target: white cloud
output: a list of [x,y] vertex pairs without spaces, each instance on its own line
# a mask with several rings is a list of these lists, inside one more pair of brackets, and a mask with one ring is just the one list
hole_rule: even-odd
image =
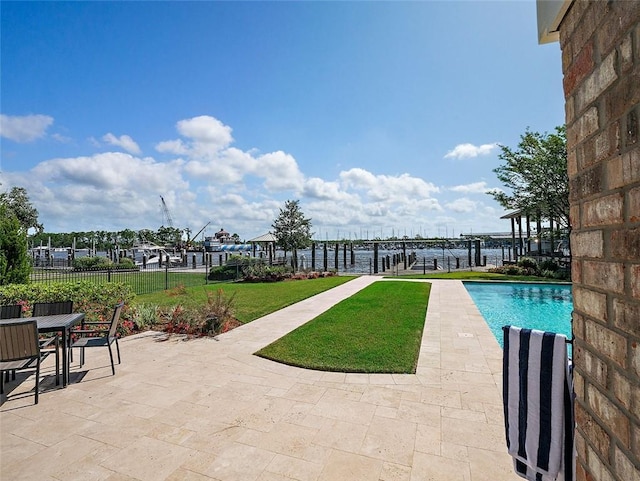
[[67,137],[62,135],[58,133],[53,133],[55,134],[51,134],[51,138],[61,143],[69,143],[73,140],[69,137]]
[[464,143],[456,146],[443,157],[447,158],[462,159],[473,158],[490,154],[495,149],[498,147],[498,143],[485,144],[478,146],[468,143]]
[[201,180],[226,184],[238,184],[244,181],[249,174],[263,179],[263,187],[271,192],[276,192],[289,190],[298,191],[302,189],[305,179],[294,157],[282,151],[277,151],[259,155],[253,149],[247,152],[230,146],[234,139],[231,134],[232,129],[212,116],[201,116],[177,122],[177,130],[185,138],[158,142],[155,149],[160,152],[184,156],[188,158],[185,168],[186,173]]
[[200,116],[189,119],[182,120],[177,123],[177,129],[180,134],[185,137],[193,140],[194,145],[206,146],[218,150],[222,149],[230,145],[234,141],[231,135],[232,129],[228,126],[224,125],[220,120],[210,116]]
[[177,122],[176,126],[177,132],[187,140],[180,139],[160,141],[156,146],[156,150],[163,153],[171,153],[179,155],[187,155],[194,159],[208,159],[215,158],[218,153],[229,146],[233,141],[231,134],[232,130],[231,127],[225,125],[216,118],[209,116],[200,116],[182,120]]
[[413,177],[408,174],[403,174],[394,176],[382,175],[375,175],[361,168],[355,168],[340,173],[340,178],[345,189],[353,188],[358,191],[363,191],[370,200],[375,201],[385,201],[393,203],[405,203],[413,200],[430,198],[432,193],[439,193],[439,188],[433,184],[425,181],[421,178]]
[[304,181],[304,176],[300,170],[294,157],[281,151],[277,151],[259,156],[256,160],[255,169],[255,174],[264,178],[264,187],[271,191],[295,190],[302,189]]
[[111,133],[108,133],[103,136],[102,140],[112,145],[120,147],[132,154],[139,155],[141,154],[141,150],[137,143],[128,135],[122,135],[118,137]]
[[445,207],[455,212],[460,213],[469,213],[473,212],[477,209],[478,203],[475,202],[467,198],[460,198],[445,204]]
[[0,136],[20,143],[30,142],[45,136],[47,128],[55,122],[52,117],[45,115],[12,116],[0,114]]
[[156,192],[160,193],[177,188],[188,188],[188,183],[181,177],[181,162],[161,163],[149,158],[138,158],[125,153],[113,152],[109,152],[82,157],[52,159],[39,164],[31,170],[32,179],[55,186],[62,186],[73,185],[72,191],[78,186],[85,186],[102,191],[106,191],[110,189],[128,189],[138,193],[147,192]]
[[206,180],[223,184],[230,183],[238,183],[242,181],[247,174],[251,173],[255,170],[256,160],[250,155],[236,148],[227,148],[213,157],[205,158],[201,157],[190,161],[185,165],[185,172],[201,180]]
[[449,188],[451,191],[469,194],[482,194],[486,193],[490,190],[487,186],[486,181],[479,181],[481,182],[476,182],[468,184],[459,185]]
[[339,202],[352,202],[359,198],[357,195],[349,193],[341,189],[340,184],[334,181],[326,181],[320,178],[314,177],[306,180],[302,191],[302,195],[307,198],[315,200],[321,200]]
[[188,146],[183,143],[181,139],[173,140],[159,142],[155,147],[158,152],[165,153],[169,153],[179,155],[186,155],[189,151]]
[[[42,162],[29,171],[11,180],[17,184],[28,181],[30,198],[38,210],[45,229],[53,231],[98,230],[118,230],[126,227],[135,229],[144,228],[157,229],[162,220],[158,195],[163,194],[171,206],[191,206],[194,197],[189,193],[189,184],[182,176],[183,165],[182,161],[158,162],[150,158],[141,158],[119,152],[107,152],[89,156],[53,159]],[[55,227],[50,226],[53,220]]]

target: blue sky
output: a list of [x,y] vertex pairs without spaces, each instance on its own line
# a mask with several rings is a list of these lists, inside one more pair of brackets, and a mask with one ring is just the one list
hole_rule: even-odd
[[208,235],[222,227],[246,240],[268,231],[286,199],[298,199],[318,238],[405,235],[438,235],[509,230],[501,208],[485,191],[501,187],[492,170],[500,165],[498,144],[515,147],[526,128],[547,133],[564,122],[560,45],[537,43],[535,1],[523,1],[320,2],[1,2],[1,12],[0,189],[25,186],[47,232],[157,228],[163,223],[160,195],[165,198],[176,226],[197,231],[209,221]]

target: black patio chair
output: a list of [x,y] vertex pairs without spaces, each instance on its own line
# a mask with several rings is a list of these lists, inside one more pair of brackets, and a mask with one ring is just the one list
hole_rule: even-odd
[[71,314],[73,311],[73,301],[62,301],[60,302],[52,302],[34,303],[32,311],[32,316],[34,317],[54,315],[63,314]]
[[[22,306],[16,304],[14,305],[4,305],[0,306],[0,319],[5,319],[22,318]],[[11,375],[15,380],[15,371],[7,370],[5,373],[5,381],[9,383]]]
[[[81,336],[76,341],[71,344],[71,348],[81,348],[80,359],[80,366],[84,365],[84,352],[86,348],[101,347],[107,347],[109,351],[112,373],[115,376],[115,369],[111,344],[115,343],[118,357],[118,364],[121,363],[119,347],[118,343],[117,328],[120,316],[124,303],[122,302],[115,306],[111,321],[107,322],[84,322],[81,329],[71,331],[73,335],[77,335]],[[108,329],[100,329],[100,327],[108,327]]]
[[0,393],[4,395],[4,372],[14,372],[18,370],[29,369],[35,368],[35,404],[38,404],[40,370],[41,360],[40,345],[38,335],[37,322],[34,320],[25,320],[12,323],[0,324]]
[[[73,301],[57,301],[53,302],[49,302],[33,303],[32,316],[34,317],[55,315],[64,314],[71,314],[73,311]],[[53,338],[46,338],[41,340],[41,349],[46,347],[49,354],[54,352],[55,349],[56,359],[56,373],[59,372],[59,352],[58,352],[60,340],[56,335],[55,340],[55,347],[52,347]],[[56,384],[59,384],[59,375],[57,373],[56,377]],[[71,361],[73,360],[71,356]]]
[[[73,311],[73,301],[57,301],[53,302],[35,302],[31,311],[32,317],[49,316],[54,316],[58,314],[71,314]],[[56,358],[56,385],[60,384],[60,338],[56,335],[51,337],[45,337],[40,339],[40,349],[44,358],[50,354],[55,354]]]
[[18,318],[22,317],[22,306],[15,304],[17,305],[4,305],[0,306],[0,319],[5,319]]

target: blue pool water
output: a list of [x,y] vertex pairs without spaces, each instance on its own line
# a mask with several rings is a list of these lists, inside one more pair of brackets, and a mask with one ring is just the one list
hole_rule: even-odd
[[501,346],[503,342],[502,326],[509,325],[559,333],[571,338],[571,314],[573,307],[571,289],[571,285],[547,284],[504,283],[465,282],[464,285]]

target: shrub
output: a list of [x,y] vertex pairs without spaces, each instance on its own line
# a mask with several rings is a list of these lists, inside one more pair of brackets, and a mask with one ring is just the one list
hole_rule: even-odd
[[520,257],[517,262],[517,266],[527,269],[531,269],[535,271],[539,270],[538,269],[538,264],[536,260],[530,257]]
[[561,280],[565,280],[570,281],[571,279],[571,273],[569,269],[560,269],[554,272],[552,277],[555,279]]
[[165,323],[164,330],[169,333],[196,336],[216,335],[227,331],[240,324],[234,317],[234,295],[227,297],[220,288],[215,294],[211,292],[207,292],[207,301],[204,306],[194,307],[187,307],[180,305],[172,307],[165,311],[159,310],[159,317]]
[[523,275],[523,269],[518,266],[514,265],[507,265],[509,266],[504,266],[504,273],[508,275]]
[[0,304],[14,304],[19,303],[23,305],[26,313],[31,312],[32,305],[36,302],[53,302],[70,300],[74,302],[74,311],[84,312],[86,321],[109,321],[114,307],[118,302],[125,301],[125,306],[121,315],[122,320],[128,320],[131,315],[128,305],[135,295],[131,287],[127,284],[115,282],[98,284],[87,281],[75,281],[45,284],[41,283],[23,284],[13,284],[5,286],[0,286]]
[[220,333],[224,324],[233,319],[235,292],[229,297],[225,296],[222,289],[218,289],[215,294],[209,290],[207,293],[207,302],[201,311],[202,319],[202,334],[215,334]]
[[73,268],[76,270],[81,270],[113,267],[113,262],[106,257],[89,256],[87,257],[75,258],[72,263]]
[[259,264],[257,263],[244,267],[243,272],[244,280],[248,282],[270,282],[281,281],[288,277],[289,273],[289,269],[284,266],[273,266],[265,264]]
[[[542,261],[539,266],[540,270],[545,271],[549,271],[554,272],[560,269],[560,267],[557,262],[551,259],[547,259],[543,261]],[[551,277],[553,276],[545,275],[545,277]]]
[[554,270],[544,269],[546,270],[542,270],[540,274],[543,277],[550,278],[554,278],[555,274],[555,272]]
[[117,266],[122,269],[130,269],[137,268],[134,261],[131,259],[127,257],[122,257],[124,258],[119,259]]
[[196,321],[193,316],[193,313],[181,305],[180,304],[171,307],[166,311],[160,311],[160,318],[165,324],[164,330],[169,333],[180,334],[195,334],[197,330],[195,327]]
[[221,266],[212,267],[209,272],[208,280],[220,280],[218,281],[236,279],[240,277],[241,271],[239,267],[235,265],[225,265]]
[[132,260],[125,257],[119,259],[119,263],[113,263],[108,257],[94,256],[88,256],[74,259],[72,265],[75,270],[84,270],[115,269],[133,269],[138,268]]
[[139,304],[132,309],[132,321],[136,330],[141,331],[149,329],[156,325],[158,322],[158,307],[154,305]]

